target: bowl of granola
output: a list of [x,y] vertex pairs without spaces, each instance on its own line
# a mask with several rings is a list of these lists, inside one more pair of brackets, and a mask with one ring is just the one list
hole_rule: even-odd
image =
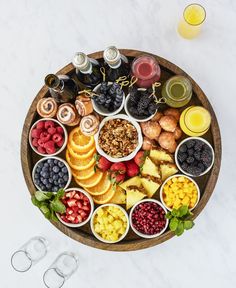
[[127,161],[133,158],[140,149],[143,143],[143,139],[141,129],[138,123],[124,114],[120,114],[113,116],[109,116],[103,119],[100,124],[99,131],[95,134],[95,138],[96,148],[99,154],[103,156],[112,162],[116,162]]

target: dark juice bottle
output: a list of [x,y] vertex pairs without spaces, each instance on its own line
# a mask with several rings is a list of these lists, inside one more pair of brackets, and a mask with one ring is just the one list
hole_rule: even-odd
[[70,78],[70,77],[66,75],[62,75],[48,74],[45,78],[45,84],[49,89],[51,95],[55,100],[55,101],[59,103],[74,102],[78,94],[78,87],[74,80]]
[[121,54],[117,48],[113,46],[111,46],[106,49],[105,49],[103,54],[105,71],[106,71],[106,76],[107,80],[113,82],[122,76],[128,76],[130,73],[130,66],[127,57]]
[[82,52],[77,52],[79,53],[76,53],[73,60],[73,64],[76,69],[76,74],[79,81],[85,86],[89,88],[93,88],[99,84],[102,80],[102,75],[100,71],[100,67],[101,67],[98,61],[94,59],[90,58]]

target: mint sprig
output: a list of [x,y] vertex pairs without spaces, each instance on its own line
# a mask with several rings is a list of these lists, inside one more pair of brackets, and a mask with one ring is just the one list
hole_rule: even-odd
[[188,206],[184,205],[177,209],[173,209],[173,210],[167,213],[165,217],[170,220],[169,225],[170,230],[175,233],[175,235],[179,236],[183,234],[185,230],[187,230],[191,229],[194,225],[194,223],[192,219],[193,213],[190,212]]
[[54,212],[62,214],[65,213],[66,209],[65,205],[63,203],[60,199],[64,196],[65,192],[64,189],[60,189],[56,192],[58,193],[40,191],[36,191],[34,195],[31,198],[32,203],[37,207],[38,207],[45,217],[46,218],[53,221],[58,222],[58,220]]

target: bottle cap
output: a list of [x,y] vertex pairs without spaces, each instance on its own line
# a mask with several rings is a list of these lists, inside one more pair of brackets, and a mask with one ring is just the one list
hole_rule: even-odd
[[116,65],[118,61],[119,62],[121,56],[119,51],[115,46],[111,46],[107,48],[104,51],[103,55],[105,62],[109,63],[107,64]]
[[73,65],[81,71],[87,71],[90,67],[90,62],[88,56],[82,52],[77,52],[74,57],[73,60]]
[[48,87],[53,89],[58,87],[60,83],[60,80],[57,75],[53,74],[48,74],[45,78],[45,85],[48,86]]

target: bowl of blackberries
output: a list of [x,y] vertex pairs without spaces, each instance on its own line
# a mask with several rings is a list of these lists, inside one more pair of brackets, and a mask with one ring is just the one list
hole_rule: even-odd
[[198,177],[203,175],[209,172],[213,165],[214,161],[214,151],[212,147],[208,141],[200,137],[190,137],[183,140],[178,146],[175,153],[175,160],[176,164],[181,172],[189,176],[194,177]]
[[96,86],[93,91],[95,94],[92,98],[93,107],[96,112],[104,116],[112,116],[119,113],[123,108],[124,107],[125,99],[125,94],[121,87],[118,83],[114,82],[107,82],[103,81],[103,82]]
[[129,93],[126,98],[125,105],[125,110],[127,115],[132,118],[138,122],[144,122],[150,120],[156,113],[158,108],[158,104],[156,102],[156,98],[153,94],[152,96],[152,91],[151,89],[141,88],[131,87]]
[[70,168],[66,161],[58,157],[53,156],[55,157],[46,157],[39,160],[35,165],[32,172],[32,177],[34,184],[38,190],[43,191],[57,192],[60,188],[66,189],[69,185],[71,181],[72,176]]

